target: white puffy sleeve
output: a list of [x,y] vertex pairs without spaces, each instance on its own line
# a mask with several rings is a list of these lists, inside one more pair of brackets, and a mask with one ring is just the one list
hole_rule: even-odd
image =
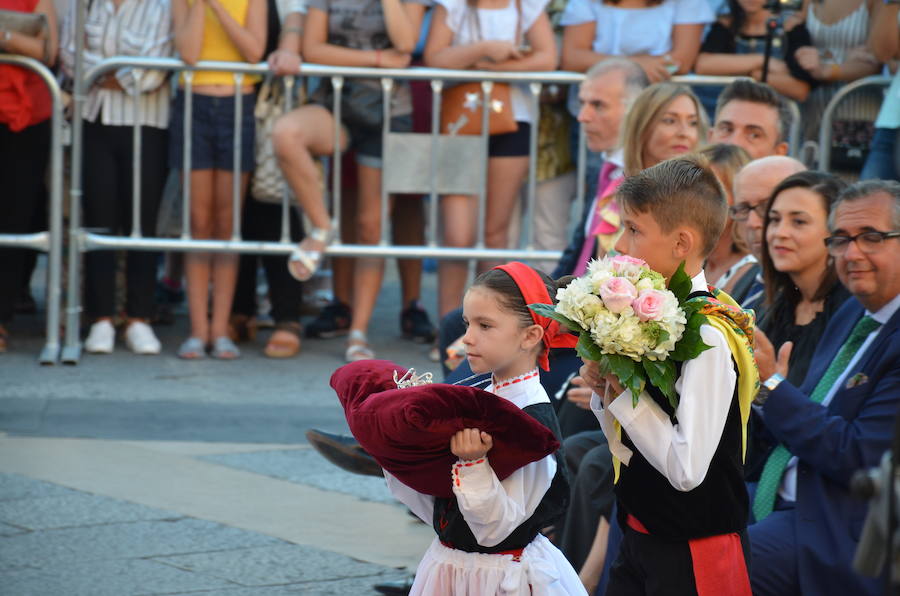
[[393,496],[405,505],[420,519],[430,527],[433,523],[434,497],[420,493],[404,484],[386,470],[383,471],[388,488]]
[[487,457],[472,461],[457,461],[451,470],[453,489],[461,512],[478,543],[487,547],[495,546],[508,537],[516,528],[533,515],[550,486],[557,470],[556,457],[552,454],[519,469],[500,482],[490,465]]

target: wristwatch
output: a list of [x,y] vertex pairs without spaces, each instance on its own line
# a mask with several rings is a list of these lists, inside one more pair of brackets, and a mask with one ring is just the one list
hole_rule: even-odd
[[783,376],[779,373],[775,373],[763,382],[754,400],[755,404],[760,406],[763,405],[768,398],[771,391],[775,389],[781,382],[785,380]]

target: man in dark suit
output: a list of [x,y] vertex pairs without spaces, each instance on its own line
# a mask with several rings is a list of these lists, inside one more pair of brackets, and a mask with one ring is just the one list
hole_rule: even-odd
[[748,529],[752,546],[751,581],[755,596],[823,595],[851,594],[857,596],[881,594],[878,580],[860,576],[851,568],[868,504],[851,496],[848,484],[856,471],[876,466],[891,442],[894,421],[900,403],[900,183],[869,180],[855,184],[843,192],[832,211],[828,247],[841,281],[853,295],[830,321],[803,385],[798,388],[786,381],[790,344],[785,344],[775,357],[771,343],[758,331],[757,360],[764,387],[757,401],[766,428],[780,445],[769,455],[753,497],[753,512],[757,522]]

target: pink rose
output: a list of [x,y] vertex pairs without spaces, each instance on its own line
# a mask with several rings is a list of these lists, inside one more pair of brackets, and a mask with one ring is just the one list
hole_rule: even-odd
[[617,273],[621,273],[626,270],[633,267],[640,268],[646,266],[646,262],[640,259],[629,256],[627,255],[621,254],[612,258],[611,261],[613,271]]
[[664,306],[667,297],[665,293],[658,290],[649,289],[641,291],[638,297],[633,301],[631,305],[636,315],[642,322],[650,320],[656,321],[661,320]]
[[616,314],[620,313],[630,306],[638,294],[634,285],[626,279],[621,277],[613,277],[604,281],[599,290],[600,297],[608,310]]

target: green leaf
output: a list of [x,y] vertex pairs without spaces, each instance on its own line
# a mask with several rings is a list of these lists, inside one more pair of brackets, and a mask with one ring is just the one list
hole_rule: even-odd
[[706,316],[700,313],[694,313],[688,320],[682,337],[676,345],[675,350],[670,353],[670,358],[679,361],[686,361],[696,358],[700,353],[712,347],[704,343],[700,332],[700,327],[707,322]]
[[529,304],[528,307],[535,312],[540,315],[554,320],[565,326],[569,330],[576,333],[584,331],[583,327],[574,321],[557,312],[554,306],[544,303],[536,303],[534,304]]
[[680,304],[684,302],[691,293],[692,285],[691,279],[686,273],[684,269],[684,261],[682,261],[678,268],[669,281],[668,289],[676,296]]
[[642,365],[648,377],[650,384],[659,389],[666,397],[673,408],[677,408],[678,401],[674,386],[676,379],[676,367],[674,361],[668,359],[664,361],[659,361],[643,360]]
[[604,356],[599,347],[594,342],[590,335],[586,332],[582,331],[579,335],[579,340],[576,346],[577,353],[581,358],[594,361],[601,361]]

